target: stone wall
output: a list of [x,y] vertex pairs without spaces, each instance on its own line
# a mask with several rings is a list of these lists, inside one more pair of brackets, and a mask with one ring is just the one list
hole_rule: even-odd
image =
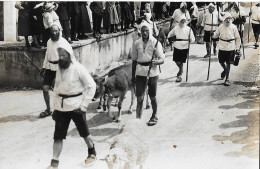
[[[39,76],[37,70],[31,63],[24,55],[24,52],[31,58],[33,63],[40,69],[41,69],[45,54],[46,49],[40,49],[32,48],[28,50],[23,44],[7,43],[0,46],[0,87],[26,87],[41,88],[43,80],[41,76]],[[122,32],[115,34],[109,34],[103,35],[101,40],[97,41],[94,39],[82,40],[78,42],[74,42],[72,46],[76,57],[78,61],[86,67],[91,73],[101,69],[107,66],[111,63],[117,61],[122,61],[131,58],[131,50],[133,45],[135,41],[138,37],[136,31],[132,30],[126,32]],[[170,24],[165,21],[160,23],[166,26]]]

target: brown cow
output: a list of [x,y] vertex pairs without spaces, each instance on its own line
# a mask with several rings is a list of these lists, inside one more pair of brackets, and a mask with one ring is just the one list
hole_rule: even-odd
[[[130,62],[123,65],[121,66],[113,69],[109,71],[106,77],[99,77],[95,75],[93,77],[97,85],[97,87],[95,95],[93,99],[91,100],[95,101],[98,98],[100,98],[98,109],[101,109],[102,99],[104,100],[103,103],[103,109],[105,112],[107,107],[108,111],[108,116],[117,122],[120,122],[121,111],[122,103],[125,97],[126,94],[130,89],[131,93],[131,102],[130,106],[128,110],[129,113],[132,113],[132,107],[135,99],[134,88],[133,84],[132,83],[132,62]],[[113,98],[119,98],[118,105],[118,113],[117,117],[113,117],[110,108]],[[148,109],[150,106],[148,100],[148,94],[147,97],[147,103],[146,108]]]

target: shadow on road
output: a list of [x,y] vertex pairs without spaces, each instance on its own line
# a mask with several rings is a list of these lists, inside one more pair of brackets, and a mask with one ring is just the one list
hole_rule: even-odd
[[[209,58],[204,58],[203,56],[191,55],[189,56],[189,60],[192,60],[190,61],[195,60],[209,62]],[[211,62],[218,62],[219,61],[217,56],[213,56],[212,54],[211,58]]]
[[38,116],[30,115],[11,115],[9,116],[8,116],[0,118],[0,123],[13,122],[27,121],[34,122],[38,120],[39,120],[39,116],[37,115]]
[[233,132],[231,135],[227,136],[221,135],[217,135],[213,136],[213,140],[220,141],[224,145],[223,141],[230,141],[235,144],[243,144],[243,146],[240,151],[227,152],[225,155],[233,157],[246,156],[250,158],[258,159],[259,157],[259,142],[258,144],[259,138],[259,112],[260,111],[256,110],[255,111],[251,111],[246,115],[238,116],[236,117],[238,120],[232,122],[221,124],[219,127],[222,129],[237,128],[242,127],[246,127],[247,129],[239,131]]
[[[158,82],[158,84],[159,82],[161,86],[162,85],[166,83],[171,83],[175,82],[175,79],[172,78],[175,78],[178,76],[174,76],[172,77],[171,77],[163,79],[159,79]],[[170,79],[174,79],[172,80]]]
[[[216,86],[221,85],[223,85],[223,81],[220,79],[216,79],[216,80],[205,82],[198,82],[190,83],[186,82],[180,83],[179,87],[200,87],[209,86],[218,85]],[[217,83],[214,83],[218,81],[221,81]]]
[[242,92],[237,95],[240,96],[245,99],[246,99],[246,101],[239,103],[238,103],[234,105],[223,105],[218,107],[221,109],[231,109],[235,108],[242,109],[254,109],[259,107],[259,91],[257,90],[243,90]]

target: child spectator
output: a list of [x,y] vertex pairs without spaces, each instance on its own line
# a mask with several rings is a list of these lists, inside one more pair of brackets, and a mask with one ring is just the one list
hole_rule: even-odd
[[62,27],[60,23],[59,18],[55,11],[58,7],[59,6],[55,3],[51,2],[44,2],[43,9],[44,7],[43,20],[44,27],[43,36],[43,41],[45,48],[47,45],[47,41],[49,40],[50,36],[50,27],[55,23],[62,31]]

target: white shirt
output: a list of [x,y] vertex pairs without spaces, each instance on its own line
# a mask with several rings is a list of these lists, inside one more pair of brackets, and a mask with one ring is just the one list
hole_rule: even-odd
[[48,12],[44,12],[43,15],[43,24],[45,29],[50,28],[54,23],[59,26],[59,27],[62,31],[62,27],[59,20],[59,16],[57,15],[55,11],[51,10],[53,11]]
[[[227,27],[223,24],[221,24],[217,29],[213,36],[213,38],[221,38],[219,41],[218,45],[218,49],[221,50],[226,51],[230,51],[241,48],[240,47],[241,42],[240,40],[240,36],[237,27],[233,24]],[[234,39],[236,39],[230,42],[228,42],[221,40],[222,39],[227,40]]]
[[186,12],[187,13],[184,13],[180,10],[182,9],[176,9],[173,14],[172,17],[174,19],[173,23],[173,27],[171,28],[173,28],[178,25],[178,24],[180,21],[181,16],[184,15],[185,16],[187,21],[191,20],[190,19],[190,15],[187,9]]
[[[223,20],[220,14],[218,18],[218,13],[215,9],[213,12],[214,13],[209,13],[208,9],[207,8],[205,15],[204,13],[202,25],[203,26],[205,31],[211,31],[212,28],[213,31],[217,29],[219,23],[218,19]],[[213,27],[211,26],[212,24],[212,14],[213,16]]]
[[196,18],[194,18],[195,20],[198,16],[198,12],[199,13],[197,5],[194,4],[191,8],[192,9],[193,7],[193,10],[192,15]]
[[[43,64],[43,68],[53,70],[51,71],[56,71],[58,68],[58,64],[53,64],[48,61],[58,61],[59,57],[57,50],[57,48],[61,46],[62,44],[67,43],[68,43],[67,40],[62,37],[60,37],[58,41],[52,41],[50,38],[47,43],[47,48],[44,61]],[[73,57],[72,59],[74,59]]]
[[197,23],[200,27],[202,25],[203,19],[205,13],[205,9],[204,8],[200,8],[199,10],[198,8],[198,15],[197,19]]
[[[132,60],[134,60],[138,62],[150,62],[152,58],[153,51],[155,47],[155,45],[157,41],[154,37],[150,35],[151,36],[149,39],[145,48],[145,50],[143,46],[143,42],[142,38],[138,39],[134,44],[133,48],[132,49]],[[147,76],[149,68],[149,66],[143,66],[139,64],[137,64],[136,69],[136,75],[141,76]],[[165,56],[163,52],[162,46],[160,42],[159,41],[156,49],[155,52],[155,59],[158,59],[165,58]],[[150,77],[154,77],[158,75],[159,73],[159,66],[157,65],[151,67],[149,78]]]
[[[190,41],[193,42],[195,41],[195,38],[193,32],[189,26],[184,26],[182,29],[178,24],[176,27],[169,32],[168,37],[168,38],[174,36],[176,36],[176,39],[190,39]],[[189,41],[175,41],[173,44],[174,47],[178,49],[188,49],[189,47]],[[190,34],[190,38],[189,37]]]
[[252,9],[252,15],[251,16],[253,25],[254,24],[260,24],[260,7],[258,6],[253,6]]
[[[95,93],[96,87],[96,85],[93,79],[86,68],[75,60],[72,60],[72,62],[69,68],[60,70],[60,68],[57,70],[56,75],[54,90],[54,108],[55,110],[64,111],[72,111],[82,106],[87,107],[90,101],[93,97]],[[59,94],[71,95],[80,94],[78,93],[82,93],[82,95],[74,97],[64,99],[63,102],[63,109],[61,105],[62,103],[62,97],[59,96]]]

